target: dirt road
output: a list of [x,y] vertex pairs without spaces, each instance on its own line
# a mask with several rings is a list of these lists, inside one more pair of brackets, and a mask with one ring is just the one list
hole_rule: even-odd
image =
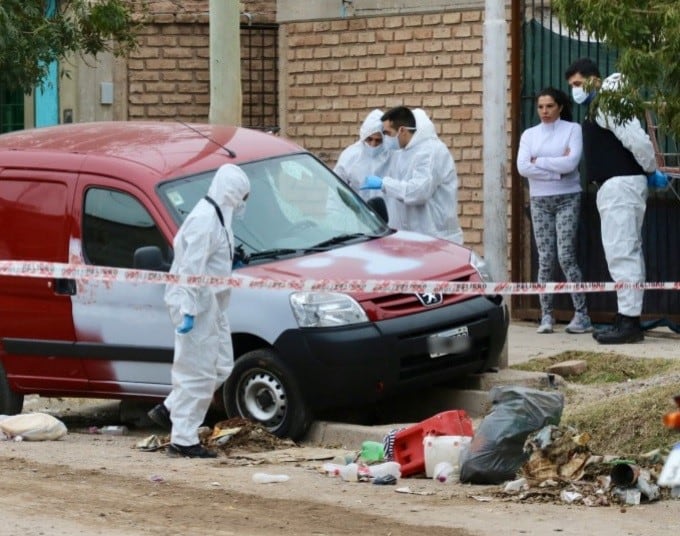
[[[440,484],[424,478],[401,479],[398,486],[430,495],[398,494],[394,486],[377,486],[366,483],[349,483],[318,473],[319,457],[343,452],[310,446],[259,455],[222,456],[215,460],[168,459],[163,452],[144,452],[135,448],[136,442],[151,432],[143,429],[127,436],[91,435],[84,430],[53,442],[0,442],[0,467],[2,481],[0,534],[47,535],[209,535],[249,534],[316,535],[371,534],[398,536],[418,534],[459,536],[511,534],[547,534],[584,535],[596,531],[602,535],[676,535],[680,527],[680,501],[668,501],[623,509],[617,507],[592,508],[549,504],[520,504],[493,497],[494,487]],[[289,482],[257,485],[250,480],[254,471],[289,474]]]

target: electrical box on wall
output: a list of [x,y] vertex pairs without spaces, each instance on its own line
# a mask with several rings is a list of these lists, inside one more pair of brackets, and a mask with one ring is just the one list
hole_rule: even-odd
[[109,82],[102,82],[100,85],[100,104],[113,104],[113,83]]

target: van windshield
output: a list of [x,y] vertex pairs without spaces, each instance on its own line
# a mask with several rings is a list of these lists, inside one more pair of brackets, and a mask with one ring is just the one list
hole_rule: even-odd
[[[232,227],[237,244],[249,256],[265,258],[331,248],[384,235],[390,231],[386,225],[345,183],[340,180],[324,165],[310,154],[301,153],[239,165],[250,178],[251,188],[243,218],[233,220]],[[159,188],[160,194],[179,225],[196,204],[206,193],[216,170],[163,183]]]

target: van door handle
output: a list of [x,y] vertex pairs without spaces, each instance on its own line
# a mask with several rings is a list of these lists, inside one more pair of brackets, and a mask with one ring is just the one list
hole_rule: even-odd
[[56,294],[65,295],[76,295],[76,284],[74,279],[59,278],[54,280],[54,290]]

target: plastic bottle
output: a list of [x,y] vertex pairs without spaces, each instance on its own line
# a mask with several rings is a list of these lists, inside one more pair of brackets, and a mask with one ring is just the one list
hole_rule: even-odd
[[339,472],[339,476],[345,481],[352,482],[358,482],[358,470],[359,468],[357,463],[351,463],[344,466],[340,466]]
[[394,461],[390,461],[375,465],[370,465],[369,468],[370,473],[373,478],[379,478],[389,474],[393,476],[397,479],[401,477],[401,467],[399,463]]
[[127,435],[129,429],[125,426],[109,425],[110,426],[105,426],[100,429],[100,434],[111,435]]
[[322,466],[323,471],[329,476],[339,476],[341,468],[346,466],[335,463],[324,463]]
[[364,461],[371,462],[379,462],[384,460],[384,448],[382,443],[374,441],[363,441],[361,449],[361,457]]
[[285,474],[271,474],[259,472],[252,475],[252,481],[256,483],[269,483],[286,482],[291,478]]
[[448,462],[444,461],[438,463],[435,467],[433,473],[433,479],[439,482],[444,483],[453,483],[456,479],[457,475],[455,470],[452,464]]

